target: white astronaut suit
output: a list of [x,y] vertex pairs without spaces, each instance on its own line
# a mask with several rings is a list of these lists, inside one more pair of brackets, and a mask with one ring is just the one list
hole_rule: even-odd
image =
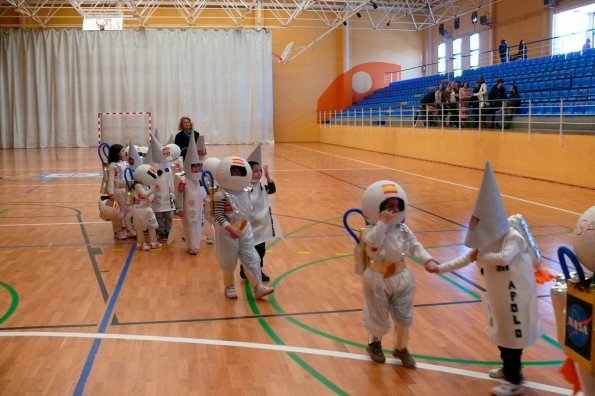
[[127,187],[124,175],[125,170],[129,165],[126,159],[117,162],[113,162],[108,165],[108,178],[107,191],[108,195],[113,195],[115,201],[118,203],[120,212],[120,228],[125,230],[118,231],[116,236],[120,239],[124,239],[129,236],[134,236],[131,234],[126,236],[126,230],[129,231],[133,230],[132,223],[132,212],[131,208],[127,203]]
[[[216,170],[215,177],[220,189],[215,193],[215,230],[216,234],[215,243],[217,251],[218,263],[224,274],[225,293],[228,298],[238,298],[235,290],[233,274],[239,257],[244,267],[249,281],[254,287],[254,293],[257,298],[262,298],[275,290],[262,284],[260,262],[260,258],[254,247],[253,235],[249,220],[249,216],[252,209],[249,193],[246,189],[251,181],[251,168],[245,159],[238,157],[228,157],[221,160]],[[242,171],[242,175],[232,175],[233,167]]]
[[[157,240],[156,232],[158,225],[155,215],[151,206],[152,201],[154,197],[154,193],[151,186],[155,184],[158,178],[156,168],[151,165],[144,164],[138,166],[135,170],[135,180],[139,182],[134,184],[134,189],[135,203],[133,207],[133,213],[134,223],[136,230],[138,246],[144,250],[148,250],[160,247],[161,245]],[[145,229],[149,231],[149,243],[145,242],[144,233]]]
[[152,137],[150,148],[153,162],[157,171],[157,179],[154,188],[155,195],[151,205],[158,221],[159,227],[157,232],[162,237],[166,238],[171,228],[172,217],[175,210],[174,179],[171,163],[180,156],[180,150],[178,146],[174,144],[170,144],[162,146],[156,137]]
[[197,254],[200,248],[200,244],[204,221],[203,209],[206,196],[206,192],[202,185],[200,180],[201,174],[200,165],[202,162],[197,152],[197,146],[194,139],[190,139],[188,149],[183,164],[184,173],[175,173],[176,207],[178,211],[184,211],[181,220],[184,232],[184,237],[188,253],[193,255]]
[[[409,329],[413,320],[413,300],[415,289],[415,280],[412,272],[405,263],[405,255],[409,255],[424,264],[433,258],[416,239],[412,231],[403,223],[407,214],[407,195],[400,185],[391,181],[383,180],[374,183],[367,188],[363,196],[362,211],[368,225],[363,232],[362,237],[369,260],[366,264],[363,273],[363,293],[364,297],[363,324],[370,334],[370,346],[381,339],[391,328],[388,312],[394,321],[394,331],[393,340],[396,358],[398,351],[406,351]],[[402,200],[402,206],[387,225],[379,219],[380,205],[389,198],[396,198]],[[403,364],[408,367],[415,367],[415,361],[409,356],[408,363],[402,358]],[[372,357],[377,362],[384,362],[381,352],[379,361]]]

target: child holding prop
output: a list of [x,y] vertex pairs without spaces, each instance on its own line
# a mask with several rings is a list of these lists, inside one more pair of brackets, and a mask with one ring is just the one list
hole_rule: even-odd
[[[157,238],[157,231],[158,225],[155,214],[151,207],[151,203],[154,197],[154,193],[151,187],[157,184],[157,171],[153,166],[146,164],[138,166],[134,173],[135,182],[134,187],[135,204],[133,210],[134,224],[136,228],[137,242],[138,247],[145,251],[162,247]],[[149,241],[146,242],[143,231],[148,229]]]
[[416,239],[413,233],[404,223],[407,212],[407,195],[403,188],[393,181],[381,180],[370,185],[363,194],[362,211],[367,225],[361,236],[361,248],[356,249],[356,272],[363,274],[363,290],[364,300],[363,323],[369,334],[367,350],[372,360],[379,363],[384,363],[386,359],[382,348],[382,338],[391,328],[390,313],[393,323],[393,356],[401,360],[404,367],[415,368],[416,362],[407,349],[409,336],[409,330],[413,320],[413,301],[415,290],[415,280],[405,261],[405,256],[409,255],[425,265],[426,270],[433,258]]

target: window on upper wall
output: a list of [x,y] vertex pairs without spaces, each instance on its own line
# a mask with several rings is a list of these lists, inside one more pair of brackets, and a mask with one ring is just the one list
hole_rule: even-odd
[[452,44],[453,62],[453,69],[454,77],[456,77],[462,75],[461,59],[462,49],[462,39],[458,38],[460,39],[457,39],[453,40]]
[[587,39],[591,39],[591,47],[593,47],[592,37],[593,31],[593,21],[595,10],[595,4],[585,6],[554,14],[553,19],[553,34],[555,38],[552,42],[552,54],[562,54],[572,52],[581,51]]
[[446,72],[446,43],[442,43],[438,45],[438,73],[441,74]]
[[479,37],[479,33],[474,33],[476,34],[471,35],[469,39],[470,39],[470,68],[477,68],[479,65],[479,56],[480,46]]

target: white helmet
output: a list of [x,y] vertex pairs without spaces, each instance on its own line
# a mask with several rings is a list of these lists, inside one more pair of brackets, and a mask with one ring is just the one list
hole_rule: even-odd
[[[251,167],[245,159],[238,157],[227,157],[222,160],[221,161],[216,169],[215,178],[218,184],[222,187],[237,192],[241,191],[250,185],[252,174]],[[232,168],[241,168],[241,175],[232,175]]]
[[164,145],[162,151],[164,158],[165,156],[166,161],[171,161],[169,162],[176,160],[181,154],[181,150],[179,146],[175,144],[170,144]]
[[221,161],[220,159],[213,157],[209,157],[211,158],[206,159],[203,164],[203,171],[208,170],[214,177],[216,172],[216,171]]
[[134,173],[134,178],[142,184],[146,186],[150,186],[154,184],[157,180],[158,176],[158,170],[151,165],[147,164],[142,164],[144,165],[139,165],[136,169]]
[[573,247],[577,257],[583,265],[592,271],[595,271],[595,232],[593,232],[595,221],[595,206],[593,206],[580,216],[573,233]]
[[406,217],[408,202],[406,192],[400,185],[395,182],[387,180],[381,180],[370,185],[364,192],[362,200],[362,211],[367,223],[372,225],[378,222],[381,204],[389,198],[396,198],[402,200],[402,208],[392,219],[390,224],[398,224],[403,222]]
[[107,199],[100,199],[98,203],[100,216],[102,220],[108,221],[119,220],[120,216],[119,204],[115,200]]

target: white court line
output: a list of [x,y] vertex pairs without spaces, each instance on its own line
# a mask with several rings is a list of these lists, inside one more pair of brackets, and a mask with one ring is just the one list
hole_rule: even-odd
[[[426,179],[451,185],[459,187],[478,191],[480,188],[457,183],[442,179],[435,178],[407,171],[375,164],[351,158],[325,152],[308,148],[287,144],[287,145],[302,149],[335,157],[360,163],[367,165],[376,166],[380,168],[394,171]],[[501,194],[501,196],[527,203],[572,214],[577,215],[581,215],[581,213],[576,212],[552,206],[505,194]]]
[[[364,361],[370,361],[368,355],[294,346],[234,341],[210,339],[177,337],[155,336],[151,335],[94,333],[56,332],[22,332],[0,331],[0,337],[54,337],[77,338],[108,339],[142,341],[150,341],[174,343],[222,346],[254,349],[297,353]],[[496,381],[484,373],[462,369],[425,363],[417,363],[417,368],[475,378]],[[550,392],[562,395],[572,395],[572,390],[550,385],[528,381],[523,383],[526,387]],[[400,361],[393,358],[388,358],[386,363],[401,365]]]
[[26,223],[16,224],[0,224],[0,227],[6,227],[27,226],[47,226],[68,225],[75,225],[98,224],[102,224],[106,222],[104,221],[95,221],[91,222],[73,222],[51,223],[36,223],[30,224]]
[[[63,183],[61,184],[16,184],[0,186],[0,188],[9,188],[13,189],[21,187],[48,187],[55,188],[62,187],[66,185],[69,187],[76,186],[95,186],[99,183]],[[53,180],[68,181],[73,179],[65,178],[59,179],[50,179]]]

